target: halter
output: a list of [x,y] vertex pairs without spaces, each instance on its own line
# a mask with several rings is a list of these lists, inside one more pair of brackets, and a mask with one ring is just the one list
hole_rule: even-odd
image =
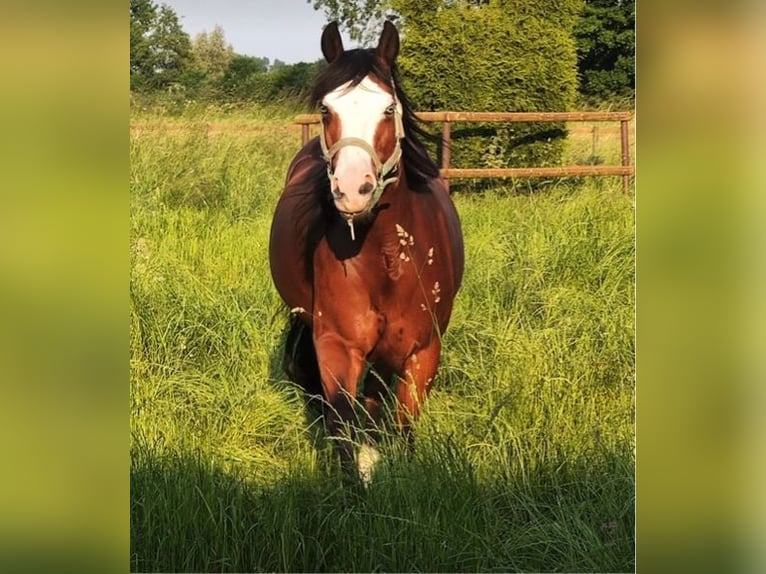
[[[394,103],[395,147],[390,157],[384,164],[373,147],[362,138],[352,137],[342,138],[328,148],[326,138],[324,123],[321,123],[320,142],[323,157],[327,165],[327,172],[331,183],[334,176],[332,161],[335,155],[344,147],[353,146],[363,149],[371,158],[375,166],[377,174],[376,179],[377,183],[367,207],[361,213],[367,212],[374,208],[388,185],[397,180],[399,176],[387,177],[396,169],[402,154],[400,140],[404,138],[402,115],[399,110],[399,103],[396,97],[395,89],[392,84]],[[353,223],[353,218],[360,213],[349,213],[338,210],[346,220],[351,230],[352,241],[355,237]]]

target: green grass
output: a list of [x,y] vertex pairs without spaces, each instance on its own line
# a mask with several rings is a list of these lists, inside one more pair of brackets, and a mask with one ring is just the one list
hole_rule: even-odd
[[[518,193],[508,186],[455,195],[466,239],[466,275],[445,340],[440,374],[418,425],[415,455],[409,456],[394,436],[383,445],[384,460],[367,492],[344,486],[319,422],[305,410],[302,395],[283,377],[279,364],[287,311],[272,287],[266,255],[271,214],[301,136],[283,112],[253,109],[246,121],[268,128],[211,132],[204,123],[220,121],[213,113],[176,121],[181,130],[135,129],[131,138],[131,571],[630,571],[634,569],[634,258],[632,197],[622,195],[619,177],[562,184],[534,193]],[[164,123],[164,118],[140,116],[133,121]]]

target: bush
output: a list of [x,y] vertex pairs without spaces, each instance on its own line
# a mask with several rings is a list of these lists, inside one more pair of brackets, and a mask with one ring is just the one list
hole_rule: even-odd
[[[500,1],[484,3],[456,2],[443,7],[440,2],[414,2],[402,0],[394,3],[405,18],[402,54],[399,60],[405,89],[419,111],[566,111],[575,105],[577,90],[576,50],[572,32],[581,4],[581,0],[569,0],[565,2]],[[452,162],[456,167],[512,167],[554,165],[559,163],[566,133],[564,125],[545,122],[537,124],[454,124]]]

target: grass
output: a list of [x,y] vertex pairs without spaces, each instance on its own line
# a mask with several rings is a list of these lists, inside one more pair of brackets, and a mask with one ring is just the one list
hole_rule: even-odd
[[[416,430],[418,444],[412,457],[393,436],[383,446],[384,460],[366,492],[344,486],[319,421],[306,410],[302,396],[281,374],[280,356],[287,313],[271,283],[266,254],[271,215],[289,162],[300,143],[299,131],[288,125],[290,115],[276,110],[250,109],[246,120],[269,129],[208,131],[208,122],[244,121],[244,115],[222,120],[213,112],[173,121],[184,129],[133,129],[131,140],[131,571],[633,571],[634,567],[634,259],[632,198],[621,193],[620,178],[561,183],[531,194],[500,185],[479,193],[457,192],[454,198],[462,218],[466,243],[466,275],[445,340],[440,374]],[[133,121],[162,124],[166,119],[139,114]],[[588,134],[571,148],[590,149]]]

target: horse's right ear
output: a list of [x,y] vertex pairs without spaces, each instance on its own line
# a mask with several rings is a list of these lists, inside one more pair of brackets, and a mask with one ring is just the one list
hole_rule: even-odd
[[338,24],[336,20],[326,26],[321,37],[321,46],[322,52],[327,62],[331,63],[337,59],[344,51],[342,40],[338,28]]

